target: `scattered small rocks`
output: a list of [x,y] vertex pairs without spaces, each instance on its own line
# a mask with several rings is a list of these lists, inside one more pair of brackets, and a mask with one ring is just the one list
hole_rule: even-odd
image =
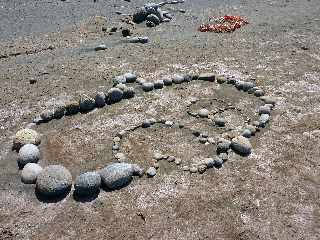
[[70,172],[64,167],[60,165],[49,165],[41,171],[37,178],[36,183],[36,188],[38,192],[42,195],[49,197],[57,197],[66,193],[70,190],[72,183],[72,177]]
[[41,166],[35,163],[27,163],[24,167],[21,173],[21,181],[26,184],[32,184],[36,183],[37,178],[38,176],[41,172],[43,170]]
[[77,177],[74,185],[75,191],[76,194],[80,196],[89,196],[95,194],[99,191],[101,183],[101,179],[100,175],[96,172],[87,172],[82,174]]

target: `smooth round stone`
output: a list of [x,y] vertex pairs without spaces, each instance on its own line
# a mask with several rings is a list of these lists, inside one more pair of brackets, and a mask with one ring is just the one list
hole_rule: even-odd
[[104,44],[101,44],[95,47],[95,51],[97,51],[106,50],[107,48],[108,47]]
[[36,183],[36,188],[39,193],[48,197],[56,197],[61,195],[64,194],[70,190],[72,183],[72,177],[70,172],[64,167],[60,165],[49,165],[41,171],[37,178]]
[[226,82],[226,78],[223,76],[217,76],[217,80],[216,78],[217,82],[217,83],[222,84]]
[[124,153],[120,153],[120,152],[116,154],[115,155],[115,159],[119,162],[126,162],[127,160],[127,158],[125,154]]
[[146,11],[145,7],[142,7],[138,9],[133,15],[133,22],[135,23],[139,23],[137,24],[141,23],[146,20],[146,18],[148,14],[147,9]]
[[189,169],[189,166],[183,166],[182,169],[184,171],[189,171],[190,167]]
[[172,78],[172,82],[176,84],[180,84],[184,82],[184,77],[180,75],[174,75]]
[[111,103],[115,103],[121,101],[123,97],[123,91],[118,88],[111,88],[108,92],[107,94],[108,98]]
[[152,126],[150,125],[152,125],[150,120],[148,119],[147,119],[143,121],[141,127],[144,128],[148,128]]
[[66,115],[72,115],[77,114],[80,110],[79,102],[77,101],[70,101],[66,103]]
[[164,85],[164,84],[163,80],[158,80],[154,82],[154,88],[157,89],[162,89]]
[[39,145],[41,142],[40,136],[35,130],[27,128],[24,129],[20,130],[16,133],[16,134],[13,141],[13,148],[17,150],[19,150],[22,146],[26,144],[30,144]]
[[140,167],[140,166],[136,164],[132,164],[133,174],[135,176],[137,176],[142,177],[144,174],[144,169]]
[[250,131],[251,135],[255,135],[255,134],[257,130],[255,126],[251,125],[247,125],[246,128],[247,129]]
[[246,138],[242,136],[238,136],[238,137],[233,138],[230,146],[233,151],[241,155],[245,155],[245,156],[250,154],[251,152],[252,147],[250,141]]
[[139,84],[141,84],[141,85],[146,82],[146,80],[142,78],[137,78],[136,82]]
[[105,106],[106,105],[105,98],[106,100],[106,95],[102,92],[98,92],[95,97],[95,102],[96,106],[100,108]]
[[215,168],[221,168],[223,164],[223,160],[219,158],[217,158],[214,160],[214,164]]
[[92,195],[98,192],[99,192],[100,187],[101,183],[101,179],[100,175],[96,172],[87,172],[82,174],[77,177],[74,186],[76,195],[77,194],[83,196],[88,195]]
[[251,82],[239,81],[237,81],[235,85],[237,88],[237,89],[245,91],[247,91],[252,88],[255,87],[255,84]]
[[66,106],[62,104],[60,105],[56,105],[54,108],[53,113],[53,117],[56,119],[60,119],[65,115],[66,111]]
[[127,185],[131,182],[134,171],[132,164],[124,163],[114,163],[106,167],[99,172],[101,179],[102,185],[106,187],[111,190],[117,189],[123,187]]
[[272,104],[274,106],[276,103],[276,99],[274,97],[268,96],[263,96],[259,98],[266,104]]
[[157,171],[155,167],[151,167],[146,171],[148,172],[146,172],[148,177],[154,177],[156,175]]
[[264,114],[268,114],[269,116],[271,112],[271,108],[267,105],[263,105],[265,106],[260,106],[258,110],[259,115]]
[[225,140],[220,141],[217,146],[217,151],[218,153],[227,152],[230,148],[231,142],[229,140],[223,139]]
[[167,159],[168,162],[174,162],[176,158],[173,156],[169,156]]
[[43,110],[45,111],[41,112],[40,117],[42,120],[42,121],[47,122],[51,121],[54,117],[54,115],[53,111],[49,110]]
[[146,26],[152,28],[152,27],[156,27],[156,24],[154,22],[150,21],[146,21]]
[[207,168],[213,168],[215,163],[215,162],[213,158],[206,158],[205,157],[204,162]]
[[127,83],[133,83],[137,80],[137,76],[135,74],[131,73],[127,73],[123,75],[126,80]]
[[190,173],[197,173],[198,172],[198,168],[195,166],[191,166],[189,169]]
[[142,83],[142,89],[146,92],[152,91],[154,88],[154,83],[150,82],[146,82]]
[[176,158],[174,161],[174,162],[176,165],[180,165],[182,162],[183,161],[179,158]]
[[35,163],[27,163],[24,167],[21,173],[21,181],[26,184],[32,184],[36,183],[37,178],[38,176],[41,172],[43,170],[41,166]]
[[201,137],[200,136],[199,141],[200,143],[205,144],[207,142],[207,138]]
[[268,122],[269,122],[270,116],[269,114],[261,114],[259,120],[259,127],[265,127]]
[[207,167],[206,165],[202,164],[198,166],[198,169],[197,169],[200,174],[202,174],[206,171]]
[[220,153],[218,157],[224,161],[222,162],[226,162],[228,159],[228,154],[226,153]]
[[242,133],[242,136],[248,138],[252,137],[251,136],[251,131],[249,129],[245,129]]
[[226,122],[227,121],[223,118],[216,118],[214,121],[215,125],[219,127],[224,127]]
[[79,99],[79,103],[80,111],[83,112],[87,112],[93,110],[95,107],[95,100],[92,98],[88,96],[81,96],[80,101]]
[[201,108],[198,112],[198,116],[200,116],[202,118],[207,118],[209,114],[209,110],[208,110],[204,108],[202,110]]
[[173,83],[171,78],[169,77],[164,77],[162,80],[165,86],[169,86],[173,84],[171,83]]
[[18,160],[17,160],[19,167],[23,167],[24,166],[28,163],[36,163],[39,161],[40,157],[40,152],[37,146],[33,144],[26,144],[20,148],[18,156]]
[[188,74],[185,74],[183,77],[185,82],[189,82],[193,80],[193,79],[192,75]]
[[254,95],[257,97],[265,96],[263,95],[265,94],[263,90],[259,89],[258,88],[255,92],[254,90]]
[[149,21],[155,24],[155,25],[159,25],[160,23],[160,19],[155,14],[151,14],[146,17],[146,21]]
[[198,80],[208,81],[213,82],[215,81],[215,74],[213,73],[203,73],[198,76]]
[[126,83],[126,79],[124,75],[122,75],[114,77],[113,81],[114,85],[121,84],[119,83],[125,84]]
[[133,98],[135,95],[135,91],[133,87],[127,87],[123,92],[123,97],[127,99]]

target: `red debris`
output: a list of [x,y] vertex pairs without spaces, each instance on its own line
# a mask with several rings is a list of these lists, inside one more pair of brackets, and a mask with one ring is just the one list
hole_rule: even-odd
[[202,32],[214,32],[219,33],[228,32],[232,32],[241,27],[249,23],[249,22],[242,17],[240,16],[224,15],[226,16],[218,17],[213,17],[209,19],[214,21],[214,23],[212,24],[201,24],[198,30]]

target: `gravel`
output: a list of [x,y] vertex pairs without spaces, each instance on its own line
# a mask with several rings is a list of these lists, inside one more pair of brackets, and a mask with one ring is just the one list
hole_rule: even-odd
[[41,166],[35,163],[27,163],[24,167],[21,173],[21,181],[26,184],[32,184],[36,183],[37,178],[38,176],[41,172],[43,170]]
[[49,197],[57,197],[66,193],[70,190],[72,183],[72,177],[70,172],[64,167],[60,165],[50,165],[45,168],[41,172],[38,176],[36,182],[36,188],[38,192],[42,195]]

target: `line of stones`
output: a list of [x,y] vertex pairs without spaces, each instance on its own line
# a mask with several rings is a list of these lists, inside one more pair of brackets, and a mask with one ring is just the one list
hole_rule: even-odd
[[[73,101],[55,106],[52,110],[46,110],[41,113],[40,116],[34,119],[34,123],[38,124],[52,120],[61,118],[65,115],[72,115],[80,112],[85,113],[90,111],[97,107],[100,108],[110,104],[119,102],[123,99],[135,97],[135,89],[132,87],[128,87],[124,84],[138,82],[141,86],[143,91],[147,92],[175,84],[179,84],[196,80],[215,82],[216,78],[215,74],[208,73],[197,75],[176,75],[152,82],[148,82],[131,73],[127,73],[114,79],[114,87],[109,90],[106,94],[101,92],[97,93],[94,99],[86,95],[82,95],[79,101]],[[31,129],[24,129],[17,132],[14,142],[13,148],[19,151],[18,164],[22,171],[22,181],[25,183],[36,183],[36,189],[41,193],[50,197],[60,195],[70,189],[72,184],[72,177],[69,171],[64,167],[60,165],[51,165],[42,170],[40,166],[36,164],[40,157],[40,152],[36,145],[39,145],[41,141],[37,132]],[[110,189],[116,189],[128,183],[134,175],[143,176],[143,170],[135,164],[120,163],[116,163],[106,167],[98,173],[94,172],[84,173],[77,177],[74,186],[78,193],[85,194],[97,191],[101,184],[106,186]],[[270,116],[270,112],[276,101],[272,97],[264,96],[263,90],[259,89],[251,82],[246,82],[223,76],[219,76],[216,81],[221,84],[226,83],[235,85],[238,89],[253,94],[266,103],[259,111],[260,119],[255,127],[264,127],[269,120]],[[233,150],[241,152],[241,139],[239,148],[239,142],[235,142]],[[198,171],[193,168],[189,168],[191,172]],[[217,147],[218,152],[222,142],[220,142]],[[226,150],[228,144],[223,143]],[[233,145],[230,142],[228,149]],[[248,149],[251,153],[251,144]],[[228,152],[224,150],[220,152]]]

